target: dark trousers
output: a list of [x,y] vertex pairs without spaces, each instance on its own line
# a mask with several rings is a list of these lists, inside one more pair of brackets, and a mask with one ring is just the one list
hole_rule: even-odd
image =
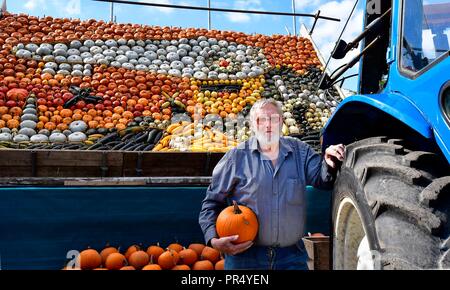
[[225,270],[308,270],[307,261],[309,259],[302,240],[301,240],[294,245],[286,247],[277,247],[253,246],[244,252],[233,256],[231,255],[225,255]]

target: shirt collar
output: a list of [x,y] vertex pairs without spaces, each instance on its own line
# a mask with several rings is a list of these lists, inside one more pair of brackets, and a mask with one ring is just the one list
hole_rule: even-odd
[[[289,152],[293,152],[293,149],[289,144],[285,137],[281,136],[283,137],[280,137],[279,155],[282,156],[286,156]],[[256,137],[255,136],[251,136],[253,137],[250,137],[248,142],[250,151],[252,152],[257,151],[259,151],[258,142]]]

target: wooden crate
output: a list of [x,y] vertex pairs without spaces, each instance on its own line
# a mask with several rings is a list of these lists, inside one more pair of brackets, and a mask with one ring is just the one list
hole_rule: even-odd
[[330,270],[330,241],[328,236],[323,237],[304,237],[303,240],[309,258],[308,262],[308,266],[310,270]]
[[0,150],[0,178],[11,177],[21,178],[30,177],[52,177],[56,178],[73,177],[150,177],[211,176],[213,169],[224,154],[218,153],[160,152],[139,152],[93,151],[70,150],[66,151],[48,150],[24,150],[12,149],[10,150]]

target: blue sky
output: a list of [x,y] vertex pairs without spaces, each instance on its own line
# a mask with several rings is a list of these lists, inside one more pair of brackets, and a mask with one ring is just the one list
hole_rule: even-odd
[[[14,1],[8,0],[8,11],[15,13],[25,13],[37,16],[50,15],[54,17],[68,17],[84,19],[101,19],[109,22],[110,16],[110,4],[105,2],[98,2],[90,0],[26,0]],[[120,4],[114,4],[117,22],[124,23],[134,23],[165,26],[198,27],[207,28],[207,12],[201,11],[166,9],[151,7]],[[337,0],[333,1],[319,0],[296,0],[296,12],[301,13],[314,13],[320,9],[322,15],[335,17],[341,19],[340,23],[323,20],[319,21],[312,36],[326,60],[331,51],[343,25],[350,12],[355,0]],[[276,34],[287,34],[287,28],[292,34],[293,30],[293,22],[292,17],[242,14],[234,13],[229,14],[216,12],[211,14],[212,20],[212,28],[222,30],[235,30],[247,33]],[[292,12],[292,0],[279,0],[275,1],[263,0],[211,0],[212,7],[248,10],[258,10]],[[349,40],[362,30],[362,10],[358,7],[344,35],[344,39]],[[143,2],[153,2],[183,5],[207,6],[207,0],[137,0]],[[297,18],[297,24],[303,23],[309,28],[312,24],[312,19],[303,17]],[[344,87],[355,90],[357,78],[353,78],[345,83]],[[331,68],[339,66],[342,61],[332,61]],[[358,51],[353,51],[344,61],[346,61]],[[356,68],[348,73],[356,73]]]

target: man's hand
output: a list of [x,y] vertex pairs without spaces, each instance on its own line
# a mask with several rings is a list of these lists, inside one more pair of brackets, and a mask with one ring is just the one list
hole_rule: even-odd
[[237,235],[231,236],[220,238],[215,238],[211,239],[211,246],[221,252],[231,255],[235,255],[245,251],[253,245],[253,241],[249,241],[238,244],[231,243],[239,238],[240,237]]
[[327,148],[325,152],[325,157],[324,157],[326,162],[331,168],[335,169],[337,165],[337,161],[343,161],[345,157],[345,147],[342,143],[337,145],[332,145]]

